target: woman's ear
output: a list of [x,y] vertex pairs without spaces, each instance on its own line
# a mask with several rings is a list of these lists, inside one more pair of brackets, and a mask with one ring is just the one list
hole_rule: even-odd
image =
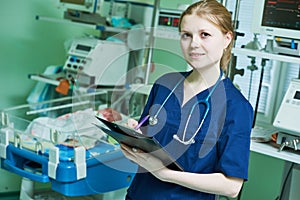
[[231,32],[227,32],[224,37],[224,49],[226,49],[229,45],[231,42],[233,38],[233,33]]

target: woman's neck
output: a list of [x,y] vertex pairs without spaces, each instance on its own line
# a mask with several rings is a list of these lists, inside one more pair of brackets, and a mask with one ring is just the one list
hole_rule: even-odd
[[201,70],[200,72],[194,69],[189,76],[185,79],[184,84],[184,92],[183,105],[193,97],[201,92],[214,85],[217,81],[221,73],[220,68],[212,68],[214,69],[205,70]]
[[195,68],[189,76],[188,76],[186,80],[188,84],[206,86],[206,88],[208,88],[215,84],[219,77],[221,72],[220,70],[221,69],[216,67],[212,67],[208,69],[196,70]]

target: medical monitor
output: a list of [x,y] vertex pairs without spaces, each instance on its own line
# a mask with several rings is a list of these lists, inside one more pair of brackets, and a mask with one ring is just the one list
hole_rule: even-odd
[[253,13],[252,24],[252,32],[261,34],[287,38],[294,39],[300,39],[300,0],[255,0]]

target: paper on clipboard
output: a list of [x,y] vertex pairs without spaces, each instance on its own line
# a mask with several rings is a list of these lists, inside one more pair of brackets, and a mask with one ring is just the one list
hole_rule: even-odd
[[102,126],[95,124],[96,126],[115,139],[119,143],[123,143],[128,146],[130,147],[134,147],[142,150],[145,152],[150,153],[155,156],[162,160],[162,161],[168,168],[179,171],[183,171],[183,169],[164,149],[155,138],[144,135],[131,128],[114,123],[98,117],[96,115],[96,118],[106,125],[109,129],[106,128]]

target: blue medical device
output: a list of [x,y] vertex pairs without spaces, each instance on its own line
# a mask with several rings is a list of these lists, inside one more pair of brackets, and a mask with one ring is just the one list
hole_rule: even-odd
[[[129,161],[123,154],[119,146],[111,142],[92,124],[85,128],[74,126],[75,130],[65,131],[60,131],[56,126],[50,127],[49,125],[52,118],[57,119],[59,123],[85,108],[98,108],[98,103],[101,95],[92,94],[73,97],[38,103],[43,105],[37,107],[41,110],[32,110],[30,105],[23,105],[6,109],[1,111],[0,132],[0,150],[1,168],[36,182],[51,183],[51,189],[66,196],[84,196],[104,193],[128,187],[130,184],[137,170],[137,165]],[[37,119],[45,119],[46,116],[49,121],[42,125],[40,121],[34,121]],[[93,119],[96,111],[91,110]],[[72,118],[70,121],[75,123],[76,119]],[[58,113],[58,117],[53,115]]]

